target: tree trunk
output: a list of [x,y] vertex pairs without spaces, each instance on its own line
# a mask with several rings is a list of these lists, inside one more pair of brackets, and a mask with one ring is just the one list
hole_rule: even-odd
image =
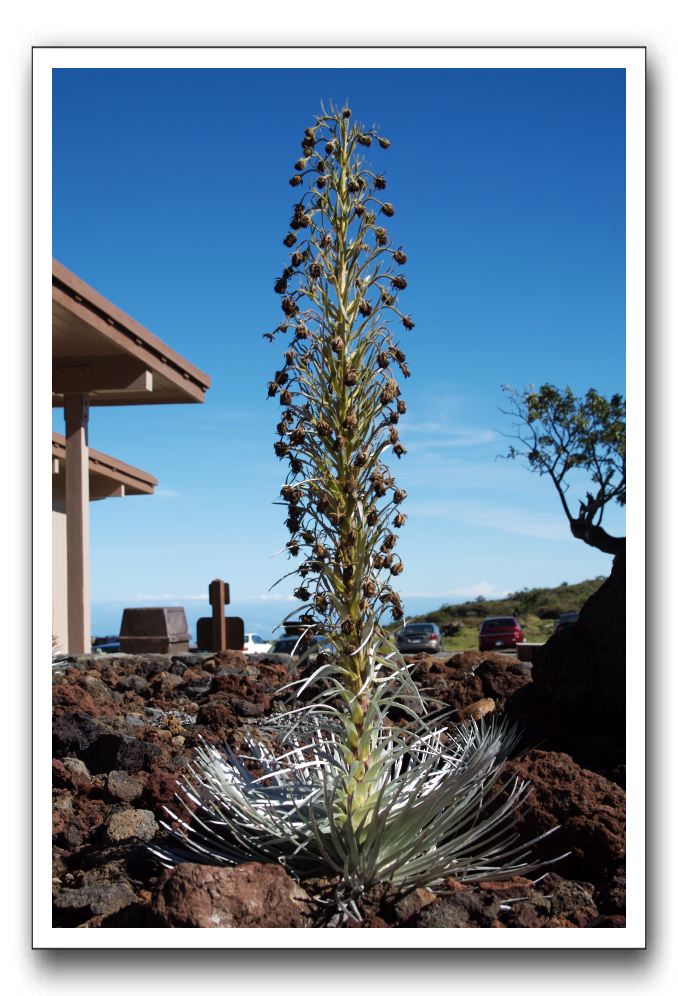
[[625,553],[625,537],[614,537],[607,533],[602,527],[591,524],[582,519],[573,519],[570,523],[570,528],[573,536],[598,549],[614,556]]
[[583,606],[577,623],[552,635],[545,645],[536,650],[532,670],[532,682],[523,695],[517,694],[507,712],[523,725],[525,741],[532,745],[547,744],[545,749],[568,752],[580,765],[618,779],[612,772],[625,763],[626,675],[625,605],[626,577],[625,553],[615,556],[610,576]]

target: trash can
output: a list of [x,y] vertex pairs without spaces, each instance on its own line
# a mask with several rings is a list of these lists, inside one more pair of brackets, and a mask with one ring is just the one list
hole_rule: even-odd
[[120,631],[120,649],[121,653],[138,654],[152,653],[171,654],[188,652],[189,636],[184,607],[146,607],[144,608],[126,608],[123,613]]

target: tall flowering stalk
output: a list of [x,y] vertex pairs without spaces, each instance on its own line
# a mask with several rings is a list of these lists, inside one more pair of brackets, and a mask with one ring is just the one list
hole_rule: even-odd
[[282,410],[274,452],[290,466],[281,496],[286,506],[290,557],[302,559],[296,571],[303,581],[294,593],[303,603],[302,621],[310,632],[320,631],[330,639],[335,661],[324,669],[332,694],[339,694],[345,708],[341,718],[345,734],[347,769],[345,790],[357,826],[376,788],[369,778],[375,735],[383,720],[377,683],[385,669],[403,681],[402,671],[384,651],[390,639],[380,622],[387,611],[398,621],[404,612],[390,581],[404,570],[396,550],[397,531],[406,520],[400,506],[406,496],[381,458],[390,449],[398,458],[405,452],[396,427],[406,408],[392,367],[397,366],[404,377],[409,376],[405,354],[393,337],[388,321],[395,318],[408,331],[415,323],[401,310],[400,296],[408,284],[402,268],[408,260],[401,246],[395,246],[385,224],[396,212],[386,197],[386,179],[367,164],[362,151],[371,146],[389,147],[389,140],[353,122],[349,108],[321,114],[303,136],[302,153],[290,184],[302,193],[294,207],[284,244],[290,251],[286,265],[274,284],[285,317],[269,338],[286,333],[290,339],[283,363],[268,386],[269,397],[278,397]]

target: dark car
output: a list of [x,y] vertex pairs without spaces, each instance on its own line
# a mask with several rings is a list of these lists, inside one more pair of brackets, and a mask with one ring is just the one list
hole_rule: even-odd
[[561,613],[554,627],[554,633],[571,627],[579,620],[579,612],[567,612],[565,613]]
[[403,653],[412,653],[425,652],[436,653],[442,649],[442,638],[439,628],[436,624],[428,622],[407,624],[397,635],[397,647]]
[[[276,640],[272,645],[269,652],[299,656],[303,651],[299,642],[299,635],[289,635]],[[310,642],[310,648],[313,653],[318,653],[324,650],[329,650],[331,647],[330,641],[325,636],[314,636]]]
[[525,640],[523,629],[518,619],[513,616],[504,616],[500,617],[490,617],[484,620],[480,627],[479,634],[479,650],[490,650],[498,648],[512,648]]
[[116,653],[120,653],[120,641],[118,636],[107,636],[105,637],[97,637],[92,640],[92,654]]

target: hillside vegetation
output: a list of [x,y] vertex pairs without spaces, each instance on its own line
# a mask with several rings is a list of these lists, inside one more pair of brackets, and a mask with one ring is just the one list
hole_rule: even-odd
[[516,615],[525,629],[527,642],[543,642],[552,634],[554,622],[561,613],[579,611],[591,595],[600,588],[606,578],[601,577],[572,584],[564,583],[554,588],[539,588],[523,589],[500,599],[486,599],[480,596],[474,600],[456,604],[446,604],[431,612],[407,618],[407,622],[429,621],[436,623],[442,628],[453,625],[457,630],[453,636],[444,636],[444,649],[451,650],[477,647],[477,630],[483,619],[489,616]]

